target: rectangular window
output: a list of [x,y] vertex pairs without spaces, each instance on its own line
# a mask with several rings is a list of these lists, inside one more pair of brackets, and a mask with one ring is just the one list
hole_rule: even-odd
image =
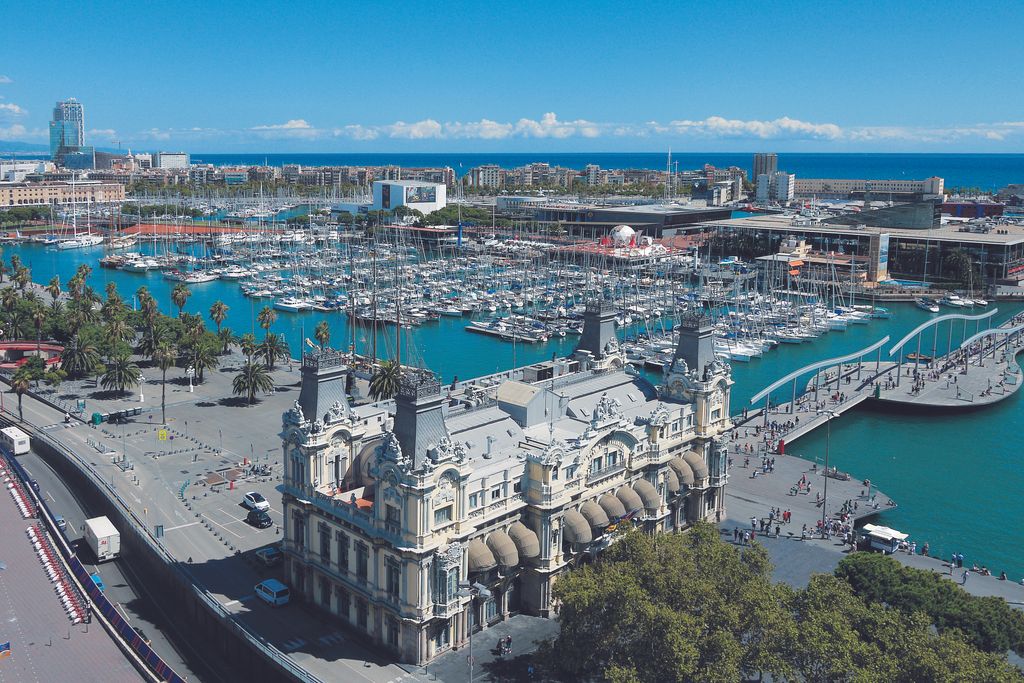
[[436,527],[444,525],[452,521],[453,517],[453,505],[448,505],[442,508],[435,509],[434,514],[434,526]]
[[338,608],[338,614],[347,620],[350,619],[351,600],[350,595],[347,590],[339,587],[337,592]]
[[356,569],[357,579],[362,583],[366,583],[368,576],[368,549],[366,545],[360,542],[356,544],[356,557],[357,565]]
[[321,558],[325,563],[329,564],[331,559],[331,540],[329,527],[323,523],[319,523],[320,551]]
[[591,474],[599,472],[602,470],[602,457],[596,457],[591,460],[590,470]]
[[294,541],[296,545],[301,551],[305,546],[305,526],[304,519],[300,516],[296,516],[293,520]]
[[321,601],[324,606],[329,609],[330,605],[331,591],[331,583],[325,578],[321,577],[320,582]]
[[400,587],[401,569],[397,560],[389,557],[386,561],[386,592],[389,598],[397,602],[400,596]]
[[386,532],[394,534],[401,534],[401,522],[400,518],[401,512],[397,506],[386,504],[385,509],[386,518],[385,522]]
[[337,534],[338,544],[338,564],[339,568],[347,572],[349,568],[349,537],[345,534],[340,532]]
[[559,478],[559,469],[560,468],[556,467],[552,469],[552,480],[558,480]]
[[619,451],[612,451],[607,454],[607,467],[611,468],[617,464],[619,460]]
[[471,510],[477,508],[479,505],[479,499],[477,493],[470,493],[468,499],[468,505]]
[[491,501],[501,500],[502,494],[502,486],[500,485],[491,489],[490,496]]
[[394,617],[388,616],[387,618],[386,635],[387,644],[393,647],[398,647],[399,631],[399,626],[398,622]]
[[721,408],[717,408],[712,411],[711,415],[711,419],[712,421],[720,419],[721,415]]
[[368,605],[365,600],[359,599],[357,602],[357,625],[365,630],[368,625]]
[[518,480],[514,482],[513,489],[514,493],[519,493],[522,491],[522,487],[521,480]]
[[445,649],[449,646],[450,638],[450,620],[446,620],[439,624],[433,639],[434,640],[435,650],[439,651]]
[[681,421],[679,420],[674,420],[671,426],[671,429],[672,433],[676,433],[680,431],[681,427]]

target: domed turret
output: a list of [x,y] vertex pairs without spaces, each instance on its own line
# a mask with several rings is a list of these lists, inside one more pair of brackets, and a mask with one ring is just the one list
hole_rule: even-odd
[[619,225],[612,229],[611,236],[614,246],[618,247],[629,246],[636,234],[634,229],[627,225]]

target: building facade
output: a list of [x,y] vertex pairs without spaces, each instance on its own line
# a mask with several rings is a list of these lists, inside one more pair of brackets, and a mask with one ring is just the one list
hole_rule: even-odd
[[[592,560],[615,539],[616,528],[636,525],[649,532],[683,530],[695,521],[721,519],[728,472],[724,433],[729,427],[729,399],[732,382],[729,366],[714,358],[711,326],[702,318],[684,322],[674,360],[660,388],[625,370],[614,330],[615,309],[606,301],[589,304],[580,344],[572,357],[529,366],[503,382],[459,383],[444,390],[431,374],[406,369],[395,401],[352,408],[347,401],[345,356],[324,350],[304,357],[299,400],[283,417],[284,484],[283,489],[285,571],[294,594],[391,649],[401,661],[421,664],[466,641],[469,635],[517,611],[549,617],[553,612],[552,588],[560,575]],[[486,585],[491,597],[477,601],[464,587]]]
[[161,169],[188,169],[190,161],[189,156],[186,152],[159,152],[153,155],[153,167]]
[[104,203],[123,202],[125,198],[125,188],[124,184],[92,181],[81,181],[76,183],[64,182],[40,182],[0,183],[0,208],[7,208],[16,206],[49,205]]
[[444,208],[446,204],[446,188],[445,184],[403,180],[376,180],[372,184],[373,202],[372,209],[377,210],[393,211],[400,206],[418,210],[425,214]]
[[753,161],[753,170],[752,177],[756,179],[762,174],[770,176],[778,171],[778,158],[776,153],[755,153]]
[[85,146],[84,107],[74,97],[66,100],[57,102],[53,111],[53,116],[49,126],[49,139],[51,156],[55,161],[66,151],[75,151]]
[[944,179],[939,177],[931,177],[923,180],[874,180],[852,179],[815,179],[801,178],[795,182],[795,195],[799,197],[810,197],[844,199],[860,195],[869,194],[882,199],[886,195],[914,195],[924,198],[942,197],[944,193]]

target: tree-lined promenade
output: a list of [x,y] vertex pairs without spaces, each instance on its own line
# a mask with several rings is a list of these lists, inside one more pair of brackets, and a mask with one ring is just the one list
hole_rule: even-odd
[[[129,308],[112,282],[101,295],[86,283],[92,268],[82,264],[65,285],[55,276],[42,289],[31,288],[31,273],[15,254],[8,265],[0,260],[0,318],[4,340],[54,341],[64,346],[59,365],[48,366],[41,357],[32,356],[14,372],[9,381],[20,402],[23,394],[42,383],[55,388],[66,380],[92,379],[94,387],[104,389],[111,398],[130,396],[142,381],[141,365],[150,365],[159,370],[161,379],[161,420],[166,423],[166,394],[167,372],[173,368],[182,368],[194,383],[202,384],[209,372],[219,367],[222,357],[238,346],[247,358],[232,382],[232,391],[251,405],[259,394],[275,391],[270,371],[290,353],[284,338],[269,331],[277,314],[268,306],[260,312],[259,321],[265,332],[261,340],[250,334],[236,335],[228,325],[229,307],[219,300],[210,307],[207,317],[183,310],[192,292],[183,284],[177,285],[170,296],[178,310],[177,318],[160,314],[157,302],[144,285],[135,292],[139,310]],[[207,329],[207,318],[214,328]]]

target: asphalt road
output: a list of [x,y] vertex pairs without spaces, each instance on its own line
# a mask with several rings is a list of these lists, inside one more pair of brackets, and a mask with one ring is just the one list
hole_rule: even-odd
[[[92,572],[97,572],[104,582],[106,595],[117,607],[128,623],[143,630],[154,648],[176,672],[192,681],[215,680],[202,660],[203,654],[187,646],[189,640],[176,630],[174,623],[149,597],[145,584],[136,577],[127,564],[114,560],[98,565],[84,564]],[[79,538],[86,519],[92,516],[56,473],[34,451],[18,457],[19,461],[39,484],[45,500],[53,514],[63,516],[67,522],[66,536],[72,541]]]

